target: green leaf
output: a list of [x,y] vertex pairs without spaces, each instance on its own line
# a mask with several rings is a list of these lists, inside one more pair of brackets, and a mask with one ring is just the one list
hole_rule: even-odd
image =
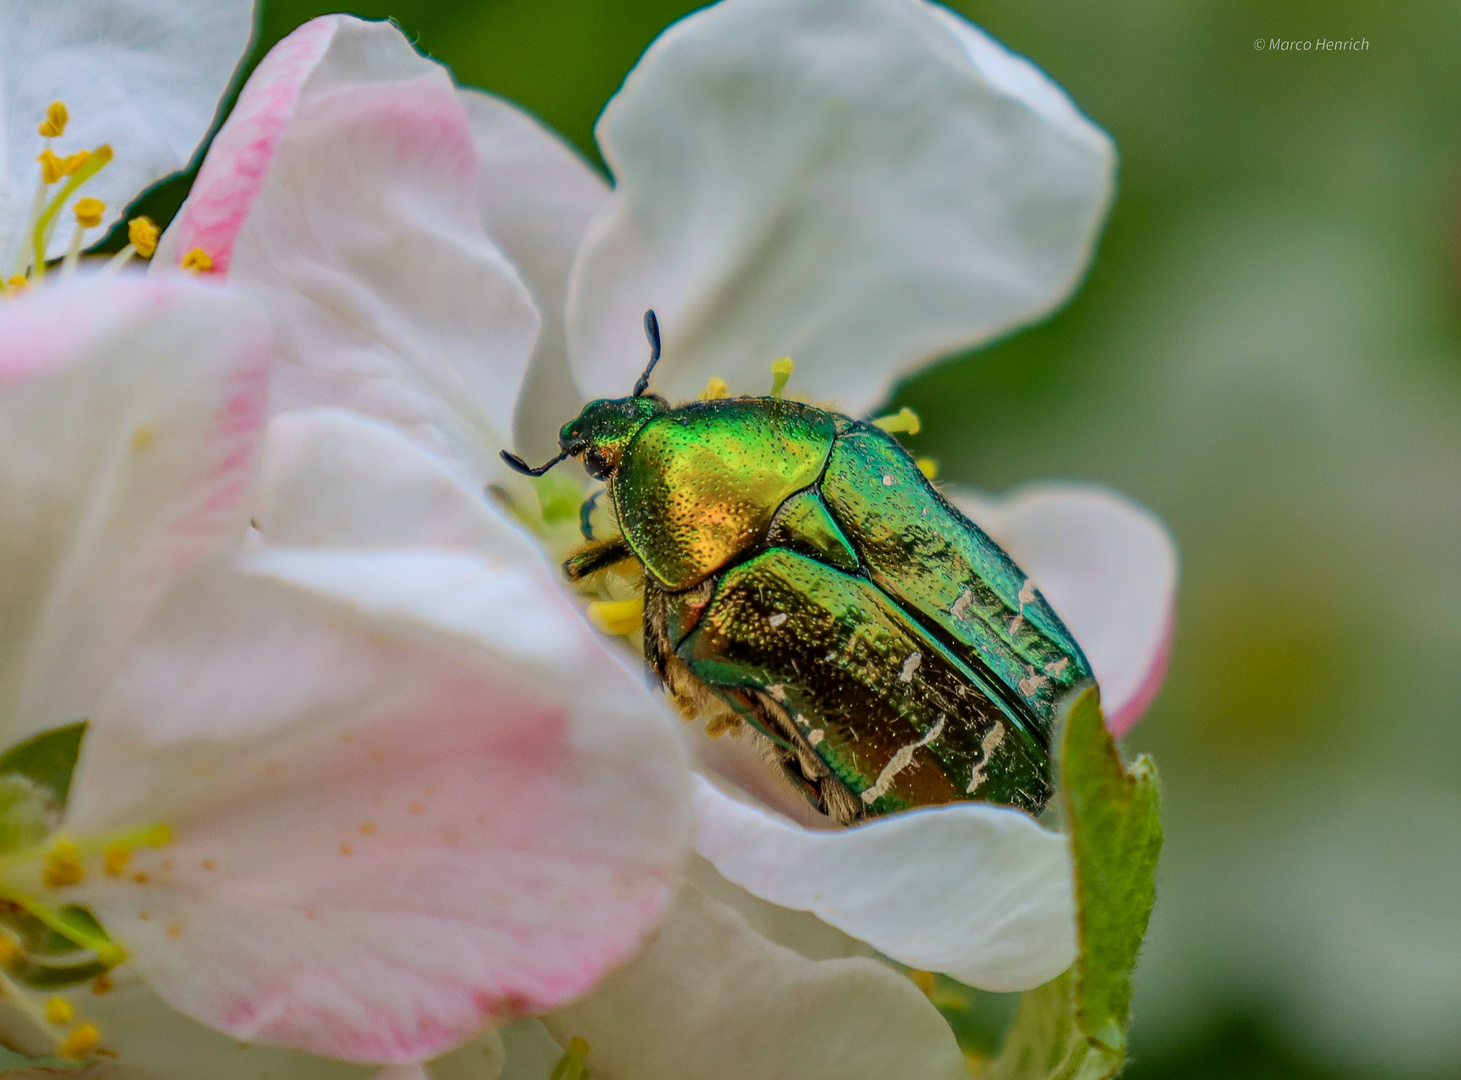
[[68,797],[72,776],[87,727],[86,720],[76,723],[42,732],[9,748],[0,758],[0,776],[11,774],[23,776],[49,790],[59,806],[64,806]]
[[1000,1055],[982,1075],[988,1080],[1106,1080],[1119,1074],[1124,1064],[1133,972],[1153,906],[1156,868],[1163,840],[1155,766],[1144,756],[1128,770],[1107,731],[1094,689],[1082,694],[1066,712],[1060,750],[1060,795],[1075,868],[1079,954],[1076,965],[1055,980],[1023,995],[1017,1017]]
[[0,1045],[0,1074],[23,1070],[35,1070],[40,1072],[57,1071],[71,1071],[88,1065],[89,1061],[78,1059],[64,1059],[52,1056],[31,1057]]

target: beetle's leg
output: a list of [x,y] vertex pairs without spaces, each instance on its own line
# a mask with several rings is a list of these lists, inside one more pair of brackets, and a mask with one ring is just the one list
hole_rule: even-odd
[[597,541],[591,546],[567,559],[563,565],[563,571],[570,582],[577,582],[596,572],[633,557],[633,553],[624,537],[620,536],[601,541]]
[[595,540],[591,518],[594,510],[605,489],[600,487],[581,504],[579,513],[580,529],[583,540],[591,542]]

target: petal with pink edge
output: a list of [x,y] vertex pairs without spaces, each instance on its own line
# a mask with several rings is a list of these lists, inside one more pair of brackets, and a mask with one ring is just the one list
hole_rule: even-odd
[[1118,493],[1093,485],[1040,483],[996,499],[959,492],[950,493],[962,510],[996,539],[1033,578],[1087,655],[1099,684],[1109,729],[1119,737],[1131,728],[1154,699],[1165,674],[1175,619],[1179,558],[1173,536],[1156,516]]
[[578,996],[631,955],[665,902],[686,836],[684,764],[666,722],[634,674],[596,639],[542,568],[510,564],[497,568],[461,554],[264,549],[247,556],[238,572],[208,572],[173,590],[133,651],[83,748],[64,829],[82,837],[162,820],[172,831],[165,849],[136,851],[127,877],[92,876],[74,891],[125,946],[140,975],[176,1009],[241,1039],[361,1062],[410,1063],[439,1054],[491,1023],[552,1008]]
[[473,90],[460,91],[470,117],[480,172],[480,204],[487,231],[517,268],[531,292],[542,319],[542,329],[518,403],[515,432],[519,451],[538,458],[557,453],[557,431],[585,402],[573,383],[566,352],[565,306],[570,266],[591,219],[609,198],[609,186],[575,149],[517,107],[492,95]]
[[395,26],[330,15],[307,24],[273,49],[243,91],[237,108],[215,142],[162,256],[173,261],[200,246],[233,284],[262,299],[275,319],[281,360],[273,388],[276,411],[330,404],[389,420],[435,450],[447,453],[477,482],[499,469],[497,451],[510,443],[515,403],[538,332],[538,317],[527,288],[484,230],[478,203],[478,167],[467,112],[444,68],[420,56]]
[[726,878],[757,896],[784,907],[807,911],[901,963],[947,974],[971,986],[997,991],[1027,990],[1056,976],[1076,959],[1072,869],[1065,836],[1045,830],[1023,812],[987,804],[962,803],[906,813],[841,830],[812,830],[727,794],[698,776],[695,797],[697,820],[696,849]]
[[1112,189],[1114,154],[1109,140],[1041,73],[944,9],[914,0],[727,0],[677,22],[652,45],[600,119],[596,135],[617,182],[613,197],[591,227],[569,281],[569,351],[580,386],[590,397],[624,395],[645,363],[640,317],[647,306],[658,310],[666,346],[655,388],[673,401],[697,395],[711,375],[725,378],[734,392],[762,392],[772,360],[788,354],[798,363],[792,391],[859,414],[883,398],[894,381],[928,361],[977,345],[1047,313],[1072,291],[1087,265]]
[[5,720],[4,742],[90,715],[129,635],[139,626],[164,587],[220,544],[242,534],[248,517],[244,502],[264,417],[269,361],[267,327],[256,304],[187,282],[82,280],[43,288],[0,306],[0,563],[8,569],[0,578],[0,716]]
[[643,951],[582,1001],[544,1017],[544,1023],[561,1044],[580,1036],[591,1046],[586,1065],[594,1077],[606,1080],[744,1080],[751,1077],[811,1080],[967,1080],[968,1074],[952,1032],[933,1005],[905,978],[878,961],[861,958],[809,960],[756,934],[739,914],[688,886],[682,886],[662,925]]

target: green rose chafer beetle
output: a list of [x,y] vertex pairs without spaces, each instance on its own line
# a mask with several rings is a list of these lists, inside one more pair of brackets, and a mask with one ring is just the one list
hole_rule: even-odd
[[1038,813],[1051,796],[1050,741],[1057,706],[1068,694],[1093,682],[1090,666],[1069,632],[1030,580],[1000,547],[942,496],[899,442],[877,425],[780,397],[734,397],[672,405],[646,390],[660,351],[658,324],[652,311],[645,320],[652,358],[630,397],[593,401],[560,431],[560,455],[536,469],[504,451],[511,467],[533,476],[572,456],[607,487],[623,534],[591,544],[564,564],[573,581],[633,557],[643,569],[645,655],[650,666],[687,715],[717,713],[750,725],[767,756],[817,808],[843,823],[912,808],[965,800],[995,801]]

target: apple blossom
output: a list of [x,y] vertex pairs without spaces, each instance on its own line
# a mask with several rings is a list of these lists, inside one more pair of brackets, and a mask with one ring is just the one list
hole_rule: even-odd
[[[0,851],[0,896],[108,968],[122,960],[171,1006],[237,1038],[361,1062],[418,1061],[448,1049],[488,1023],[546,1010],[577,996],[631,953],[665,901],[684,835],[681,753],[637,678],[556,593],[535,549],[488,505],[396,432],[347,415],[297,413],[276,421],[259,485],[251,485],[271,358],[259,311],[249,300],[183,281],[80,280],[45,288],[0,306],[0,484],[7,510],[0,541],[10,573],[0,594],[0,717],[8,741],[85,719],[90,723],[61,807],[48,806],[45,827]],[[61,1049],[83,1054],[99,1036],[80,1015]],[[256,539],[240,547],[253,506]],[[5,938],[28,964],[26,938]],[[78,924],[76,904],[96,918]]]
[[[235,287],[262,299],[281,326],[276,408],[334,404],[389,421],[472,481],[506,483],[494,454],[515,443],[540,452],[588,394],[624,395],[644,362],[639,316],[653,306],[664,328],[665,354],[654,385],[673,398],[694,395],[712,379],[754,393],[771,357],[796,356],[796,392],[856,413],[876,403],[896,380],[937,357],[983,343],[1055,308],[1085,271],[1112,188],[1111,142],[1042,73],[945,9],[917,0],[725,0],[674,25],[654,43],[606,109],[596,131],[613,187],[552,134],[503,100],[461,89],[390,27],[334,16],[304,25],[261,64],[211,149],[192,194],[164,240],[158,271],[199,251]],[[684,732],[704,776],[696,787],[697,848],[727,880],[784,909],[802,909],[891,957],[997,990],[1035,986],[1067,968],[1075,956],[1070,862],[1062,838],[1013,809],[956,803],[836,832],[770,778],[744,740],[707,738],[698,726]],[[1091,658],[1114,730],[1133,724],[1159,682],[1172,616],[1177,564],[1168,534],[1147,512],[1102,489],[1051,486],[966,505],[1038,581]],[[602,1068],[642,1077],[681,1075],[688,1066],[618,1040],[596,1050]],[[662,964],[649,952],[566,1015],[611,1026],[640,965]],[[719,963],[712,939],[674,931],[680,963]],[[720,1009],[753,1008],[748,995],[727,984]],[[909,904],[909,890],[943,897],[938,904]],[[534,302],[542,333],[530,344]]]

